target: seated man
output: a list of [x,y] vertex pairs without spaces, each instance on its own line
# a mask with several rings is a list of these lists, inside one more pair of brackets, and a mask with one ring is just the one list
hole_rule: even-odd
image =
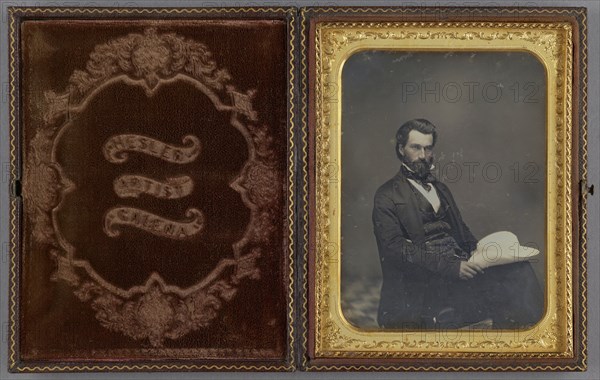
[[430,172],[433,161],[433,150],[437,137],[435,126],[425,119],[414,119],[402,125],[396,133],[396,152],[402,164],[398,173],[377,190],[374,201],[373,221],[383,275],[383,281],[377,322],[382,328],[407,329],[439,327],[458,328],[489,318],[493,320],[493,328],[521,328],[537,323],[541,317],[544,307],[544,296],[529,262],[520,262],[492,267],[483,269],[479,264],[467,262],[478,242],[463,221],[457,206],[447,186],[437,180]]

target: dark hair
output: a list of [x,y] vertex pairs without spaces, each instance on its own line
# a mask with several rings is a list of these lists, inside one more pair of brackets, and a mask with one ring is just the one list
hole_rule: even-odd
[[396,134],[396,147],[395,145],[396,154],[400,160],[402,157],[399,152],[399,148],[405,146],[407,142],[410,131],[415,130],[424,134],[433,134],[433,145],[435,145],[437,138],[437,134],[436,127],[432,123],[425,119],[415,119],[408,121],[401,125]]

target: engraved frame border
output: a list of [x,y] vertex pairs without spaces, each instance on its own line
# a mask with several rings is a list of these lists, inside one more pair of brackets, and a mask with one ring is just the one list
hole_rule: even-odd
[[[308,350],[303,363],[310,370],[390,370],[397,369],[441,371],[452,370],[584,370],[586,365],[585,204],[585,194],[581,194],[579,176],[586,178],[585,81],[578,82],[585,74],[585,10],[563,8],[517,10],[513,8],[453,8],[437,9],[437,15],[449,11],[443,22],[428,14],[436,10],[424,8],[365,8],[341,9],[309,8],[302,11],[301,20],[303,36],[309,36],[303,47],[303,84],[311,90],[303,99],[303,116],[309,119],[310,128],[307,143],[310,148],[305,162],[314,190],[305,198],[315,219],[310,225],[310,247],[304,252],[308,270],[308,297],[304,312],[305,323],[309,326],[302,341]],[[376,48],[391,50],[437,50],[415,41],[400,46],[384,42],[389,36],[377,40],[377,32],[393,33],[400,26],[407,28],[421,26],[426,30],[444,26],[460,30],[461,26],[497,28],[532,21],[527,18],[537,14],[568,16],[558,20],[535,20],[538,24],[521,25],[534,31],[543,28],[544,23],[562,23],[565,31],[563,42],[558,44],[566,68],[558,80],[565,80],[564,103],[565,118],[556,135],[547,134],[549,172],[556,166],[557,172],[548,173],[548,191],[561,190],[559,195],[547,200],[547,241],[552,244],[562,244],[562,249],[554,259],[564,259],[564,292],[555,285],[551,290],[558,291],[550,302],[564,302],[561,325],[554,324],[557,333],[566,343],[545,353],[535,352],[528,345],[503,352],[488,348],[483,354],[460,347],[449,348],[435,344],[427,350],[419,344],[409,345],[399,332],[376,333],[360,331],[345,322],[340,310],[339,212],[340,200],[340,148],[341,85],[336,92],[327,93],[326,81],[339,84],[342,62],[359,49]],[[554,99],[555,91],[549,91],[549,110],[563,99]],[[336,27],[339,34],[334,43],[325,43]],[[493,50],[510,50],[512,46],[495,43]],[[561,221],[551,229],[553,214]],[[522,16],[516,21],[498,16]],[[573,22],[576,15],[583,16],[583,21]],[[552,239],[553,231],[559,232],[557,240]],[[469,50],[469,45],[459,45],[460,49]],[[556,63],[545,60],[544,67]],[[549,111],[549,126],[554,125]],[[419,11],[421,17],[409,17]],[[358,41],[353,41],[351,30]],[[560,143],[555,151],[554,142]]]
[[[297,87],[295,74],[296,66],[296,10],[290,7],[248,7],[240,8],[226,7],[204,8],[129,8],[27,7],[9,7],[9,42],[8,46],[9,60],[9,103],[10,177],[11,189],[10,200],[9,313],[8,362],[9,371],[22,373],[41,372],[120,371],[289,371],[296,369],[295,336],[294,330],[295,312],[295,259],[296,225],[295,208],[296,174],[295,170],[296,144],[296,119]],[[286,338],[288,351],[284,362],[264,360],[255,362],[237,363],[207,358],[205,363],[193,362],[189,360],[175,363],[164,360],[136,360],[117,363],[104,360],[91,363],[66,361],[58,363],[23,362],[19,358],[18,337],[19,333],[18,310],[19,296],[20,226],[22,210],[20,199],[14,192],[15,183],[19,181],[22,168],[21,157],[21,141],[19,131],[20,118],[19,53],[19,33],[18,26],[24,17],[41,17],[47,19],[63,17],[72,18],[83,18],[105,17],[146,19],[161,18],[167,19],[195,17],[199,19],[215,17],[229,18],[249,14],[251,18],[266,17],[285,20],[287,27],[286,39],[287,85],[287,146],[285,179],[286,189],[284,208],[287,212],[288,229],[285,235],[286,239],[287,264],[285,270],[287,298],[286,311],[288,325]]]

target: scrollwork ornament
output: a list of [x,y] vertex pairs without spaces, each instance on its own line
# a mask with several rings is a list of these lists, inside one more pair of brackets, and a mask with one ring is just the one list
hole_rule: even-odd
[[[157,29],[150,27],[139,33],[132,33],[96,46],[83,70],[74,71],[64,92],[46,91],[43,118],[29,147],[25,165],[26,209],[33,226],[33,240],[61,249],[52,248],[49,253],[57,265],[51,280],[68,282],[78,300],[90,305],[99,323],[109,330],[121,333],[137,341],[146,341],[156,348],[163,347],[166,340],[176,340],[192,332],[209,327],[218,316],[223,306],[232,300],[245,280],[258,280],[261,276],[258,261],[261,256],[270,254],[268,244],[278,221],[282,173],[276,162],[276,155],[269,126],[254,127],[259,118],[252,106],[253,88],[241,94],[231,82],[231,77],[226,69],[218,67],[206,45],[173,33],[159,33]],[[89,100],[103,87],[119,81],[134,86],[141,86],[149,98],[162,83],[175,79],[188,81],[210,98],[218,111],[230,113],[232,126],[238,129],[246,138],[250,155],[232,187],[240,193],[245,205],[251,210],[251,217],[244,236],[234,244],[234,257],[222,259],[205,278],[199,278],[195,284],[184,289],[166,283],[158,273],[153,273],[146,282],[127,290],[116,287],[99,276],[87,261],[79,259],[74,249],[60,237],[53,224],[53,211],[60,203],[64,192],[77,189],[53,159],[52,150],[59,131],[70,123],[67,118],[84,110]]]

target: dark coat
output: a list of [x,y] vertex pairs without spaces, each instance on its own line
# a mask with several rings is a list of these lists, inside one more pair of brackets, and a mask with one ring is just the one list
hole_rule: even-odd
[[[416,196],[405,176],[400,172],[380,187],[375,194],[373,216],[374,233],[377,241],[383,276],[383,280],[378,318],[379,324],[383,326],[413,326],[421,323],[421,319],[428,311],[423,307],[427,292],[438,292],[437,286],[443,283],[444,279],[458,279],[461,258],[452,251],[437,254],[425,253],[425,235],[423,225],[423,216],[419,210]],[[448,205],[447,221],[452,229],[450,233],[462,250],[468,254],[476,247],[477,241],[464,222],[448,187],[440,182],[433,183],[439,195]]]

